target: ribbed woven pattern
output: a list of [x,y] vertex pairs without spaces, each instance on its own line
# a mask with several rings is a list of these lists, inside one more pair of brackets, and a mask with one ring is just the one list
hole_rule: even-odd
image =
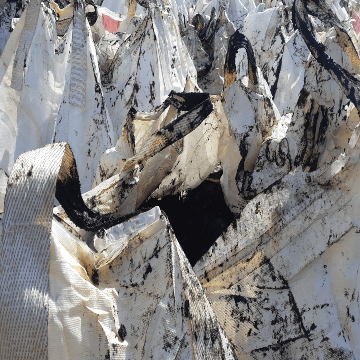
[[70,88],[70,105],[81,108],[85,106],[87,69],[87,41],[86,16],[84,7],[80,2],[77,9],[74,12],[74,21],[72,37],[71,71]]
[[47,359],[49,268],[50,244],[51,224],[55,194],[56,179],[63,159],[66,143],[57,143],[25,153],[19,157],[14,166],[9,179],[5,201],[5,216],[3,221],[4,229],[3,236],[0,241],[0,360],[17,360],[30,359],[43,360]]
[[13,67],[11,82],[11,87],[16,90],[22,90],[24,67],[25,67],[31,44],[36,30],[41,4],[40,0],[32,0],[29,4],[26,11],[27,11],[25,19],[24,27],[21,33],[18,46],[15,57]]
[[71,22],[74,19],[72,18],[67,18],[69,19],[65,19],[56,21],[56,27],[57,35],[60,36],[64,36],[68,30]]

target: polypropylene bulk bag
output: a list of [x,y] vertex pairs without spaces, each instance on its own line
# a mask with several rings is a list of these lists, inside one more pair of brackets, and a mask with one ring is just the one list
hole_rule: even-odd
[[2,96],[0,100],[1,154],[0,167],[9,173],[16,158],[22,153],[56,141],[67,140],[71,144],[78,164],[80,177],[85,191],[90,189],[102,153],[113,144],[113,130],[103,95],[96,55],[90,29],[86,19],[84,4],[81,3],[74,14],[73,6],[68,9],[69,17],[62,20],[60,24],[56,21],[54,11],[43,3],[32,1],[24,12],[21,19],[12,34],[1,58],[1,81],[0,85]]
[[[131,30],[131,36],[121,41],[111,64],[101,77],[105,86],[104,93],[117,136],[120,136],[128,112],[132,106],[146,112],[152,111],[163,102],[168,94],[172,91],[183,92],[185,87],[187,76],[196,79],[196,70],[183,42],[178,29],[177,21],[171,8],[160,3],[141,3],[147,7],[148,13],[144,19]],[[132,26],[133,18],[133,14],[128,26]],[[123,31],[128,31],[124,27]]]
[[61,187],[76,183],[77,174],[73,155],[67,143],[56,143],[21,155],[15,164],[9,180],[0,246],[1,250],[0,285],[1,295],[0,325],[1,359],[35,358],[40,359],[84,359],[97,357],[110,358],[207,359],[212,358],[237,359],[203,291],[179,245],[165,216],[156,208],[124,222],[102,230],[93,235],[92,250],[71,227],[64,227],[63,221],[57,217],[53,218],[53,208],[55,193],[60,202],[66,203],[66,197],[75,204],[81,197],[74,200],[73,194],[61,194]]

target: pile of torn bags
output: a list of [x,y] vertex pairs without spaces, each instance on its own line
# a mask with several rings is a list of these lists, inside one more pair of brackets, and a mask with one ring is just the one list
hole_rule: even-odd
[[[234,0],[204,0],[50,1],[0,2],[0,359],[245,359],[360,359],[360,55],[360,7],[358,1],[318,0],[250,1]],[[178,206],[202,191],[218,217],[224,206],[231,221],[214,221],[212,241],[203,238],[194,230],[182,232],[191,220],[201,230],[211,213],[201,203],[195,205],[195,221]]]

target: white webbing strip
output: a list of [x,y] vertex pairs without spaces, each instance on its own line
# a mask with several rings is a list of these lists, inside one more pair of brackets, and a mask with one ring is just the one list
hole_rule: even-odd
[[17,160],[11,173],[8,183],[5,201],[5,216],[3,220],[4,231],[0,243],[0,360],[14,360],[27,359],[46,360],[48,355],[47,349],[48,339],[48,308],[49,274],[50,239],[56,181],[63,159],[67,143],[56,143],[22,154]]
[[27,60],[30,48],[36,29],[41,6],[40,0],[31,0],[26,10],[27,12],[25,18],[24,28],[21,33],[14,61],[11,82],[11,87],[16,90],[22,90],[24,69]]
[[80,1],[77,8],[78,9],[74,10],[74,17],[72,39],[71,68],[70,91],[70,105],[81,108],[85,106],[87,69],[87,39],[86,16],[84,6]]

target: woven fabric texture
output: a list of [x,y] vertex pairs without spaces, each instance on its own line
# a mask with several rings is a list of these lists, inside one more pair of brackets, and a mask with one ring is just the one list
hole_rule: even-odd
[[5,216],[3,220],[3,233],[0,245],[0,358],[4,360],[35,359],[40,360],[47,359],[48,313],[49,267],[51,225],[55,194],[56,181],[66,147],[66,143],[60,143],[51,145],[25,153],[19,157],[14,166],[9,179],[5,201]]
[[36,29],[38,21],[36,20],[38,19],[41,6],[41,2],[37,0],[32,0],[26,10],[27,12],[26,14],[24,27],[20,36],[19,43],[16,53],[14,61],[11,83],[11,87],[16,90],[22,90],[24,67],[25,67],[30,49]]

